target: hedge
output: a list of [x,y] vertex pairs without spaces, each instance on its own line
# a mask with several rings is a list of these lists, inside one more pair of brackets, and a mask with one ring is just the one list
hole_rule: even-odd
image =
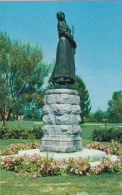
[[43,137],[43,132],[40,126],[37,129],[34,125],[33,129],[31,129],[21,128],[19,125],[18,127],[14,127],[10,128],[6,127],[0,127],[0,139],[28,139],[34,137],[35,139],[39,139]]
[[101,128],[97,130],[96,128],[93,132],[93,133],[92,137],[93,141],[105,141],[109,142],[114,139],[115,140],[121,143],[122,143],[122,127],[110,127],[108,128],[104,127],[106,128]]

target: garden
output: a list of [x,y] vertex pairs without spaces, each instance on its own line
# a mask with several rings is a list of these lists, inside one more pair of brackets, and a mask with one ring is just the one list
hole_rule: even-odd
[[[117,132],[121,133],[121,124],[95,124],[87,123],[81,125],[82,129],[83,148],[96,149],[106,152],[109,155],[117,155],[117,161],[113,162],[109,158],[103,159],[99,159],[100,165],[92,167],[87,159],[80,158],[76,159],[70,158],[61,162],[53,159],[48,152],[45,158],[36,155],[30,156],[29,155],[20,157],[14,156],[8,156],[1,160],[1,194],[19,194],[21,190],[21,194],[32,194],[32,190],[36,194],[76,194],[80,193],[89,194],[102,194],[104,190],[104,194],[121,194],[122,186],[122,179],[121,168],[122,154],[121,149],[122,145],[121,141],[121,137],[118,136]],[[40,142],[39,136],[42,137],[43,135],[41,129],[42,124],[43,126],[43,121],[21,121],[23,122],[15,121],[8,121],[8,128],[1,128],[0,133],[2,139],[1,140],[0,147],[2,156],[6,155],[10,155],[17,154],[19,150],[28,149],[36,149],[40,147]],[[105,137],[105,131],[115,135],[113,141],[107,141],[102,138]],[[94,136],[96,135],[96,130],[99,135],[98,137],[104,141],[99,140],[93,141]],[[104,136],[100,134],[102,128]],[[26,135],[26,137],[22,137]]]

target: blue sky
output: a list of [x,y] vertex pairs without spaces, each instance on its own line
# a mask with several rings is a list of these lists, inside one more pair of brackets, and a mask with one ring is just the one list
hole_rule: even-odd
[[15,1],[6,2],[0,1],[0,28],[3,32],[7,32],[11,38],[19,39],[23,42],[27,42],[30,41],[31,45],[35,45],[38,43],[39,46],[43,45],[44,55],[45,53],[44,59],[45,61],[52,62],[56,57],[56,51],[58,40],[57,22],[56,15],[57,11],[62,11],[65,13],[67,25],[71,28],[74,24],[74,38],[77,44],[77,48],[75,56],[76,74],[80,76],[84,81],[89,92],[92,107],[92,111],[96,111],[99,106],[102,110],[106,110],[108,106],[108,100],[112,98],[112,93],[115,91],[121,90],[122,82],[122,31],[121,24],[122,26],[122,8],[121,10],[122,2],[120,1]]

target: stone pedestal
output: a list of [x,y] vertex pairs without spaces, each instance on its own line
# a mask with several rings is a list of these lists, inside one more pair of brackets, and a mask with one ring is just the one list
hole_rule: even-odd
[[44,105],[43,109],[44,113],[43,122],[44,120],[44,126],[42,127],[43,133],[44,131],[44,136],[41,141],[40,151],[65,152],[73,152],[77,151],[82,150],[82,140],[80,136],[81,130],[80,123],[81,119],[80,116],[80,112],[81,110],[79,105],[80,101],[80,97],[78,95],[77,91],[73,89],[50,89],[46,91],[46,94],[44,98]]

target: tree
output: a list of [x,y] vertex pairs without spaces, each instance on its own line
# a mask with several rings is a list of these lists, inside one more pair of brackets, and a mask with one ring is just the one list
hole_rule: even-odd
[[83,81],[80,77],[76,75],[75,77],[75,81],[74,86],[75,86],[77,91],[78,91],[80,98],[81,114],[82,123],[84,123],[83,118],[84,117],[88,117],[88,115],[90,112],[91,108],[89,96],[88,89],[87,91],[86,86]]
[[33,93],[32,98],[33,96],[33,98],[30,104],[24,106],[23,108],[24,112],[23,112],[24,114],[24,118],[30,118],[41,119],[43,114],[43,110],[42,108],[44,103],[43,101],[46,90],[47,89],[49,85],[49,81],[51,74],[51,73],[53,69],[55,64],[55,60],[53,60],[53,62],[49,64],[48,65],[49,69],[48,70],[49,75],[48,73],[47,75],[43,80],[43,84],[41,88],[41,92],[37,94],[38,93]]
[[113,92],[112,99],[108,101],[108,107],[109,105],[108,110],[109,121],[112,122],[122,122],[122,91],[120,90],[121,91],[117,91]]
[[103,122],[103,119],[108,119],[108,115],[107,111],[102,111],[102,109],[98,108],[96,112],[93,113],[93,118],[96,119],[96,122]]
[[0,33],[0,61],[1,59],[0,68],[0,82],[1,84],[0,89],[1,87],[0,94],[0,114],[2,118],[3,122],[3,125],[6,126],[7,124],[7,119],[9,118],[10,114],[15,107],[19,106],[20,110],[24,104],[25,105],[29,104],[33,100],[36,95],[41,95],[41,89],[43,82],[44,77],[48,75],[50,69],[48,64],[43,61],[43,50],[37,46],[34,47],[29,44],[31,43],[23,44],[16,40],[12,41],[6,33]]

